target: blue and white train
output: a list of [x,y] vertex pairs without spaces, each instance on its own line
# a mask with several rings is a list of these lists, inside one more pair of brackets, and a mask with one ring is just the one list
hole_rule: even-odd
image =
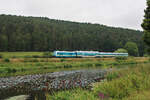
[[91,51],[54,51],[53,55],[55,56],[53,57],[64,58],[77,58],[92,57],[114,57],[121,56],[128,57],[128,53],[117,53],[105,52]]

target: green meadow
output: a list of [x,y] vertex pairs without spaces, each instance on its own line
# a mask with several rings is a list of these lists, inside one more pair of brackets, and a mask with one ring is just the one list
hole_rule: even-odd
[[119,58],[52,58],[52,53],[50,52],[0,52],[1,57],[0,60],[0,77],[14,76],[21,75],[35,74],[51,72],[67,70],[73,70],[89,68],[90,69],[96,68],[100,68],[102,69],[116,67],[116,69],[118,65],[136,64],[139,63],[148,63],[149,61],[149,59],[144,57],[142,58],[139,57],[139,58],[130,57],[125,59]]
[[[150,74],[150,58],[148,57],[132,57],[124,58],[120,57],[112,58],[53,58],[51,52],[0,52],[0,77],[6,77],[22,75],[37,74],[42,74],[50,72],[63,71],[69,70],[92,69],[110,69],[110,67],[113,71],[109,73],[105,76],[105,80],[102,81],[97,83],[94,83],[90,86],[86,88],[78,88],[69,90],[65,90],[57,92],[53,92],[52,94],[47,93],[45,94],[47,99],[48,100],[149,100],[149,96],[148,95],[150,92],[150,78],[149,80]],[[131,66],[133,65],[134,67]]]

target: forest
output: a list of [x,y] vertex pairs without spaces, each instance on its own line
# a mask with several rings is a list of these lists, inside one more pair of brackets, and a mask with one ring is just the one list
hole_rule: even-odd
[[138,30],[127,29],[115,27],[111,27],[104,25],[87,23],[83,23],[67,21],[60,20],[50,19],[46,17],[30,17],[20,16],[10,15],[6,15],[2,14],[4,15],[0,15],[0,51],[44,51],[65,50],[94,50],[106,52],[112,52],[118,49],[119,48],[123,48],[126,43],[129,42],[134,42],[137,44],[139,51],[141,57],[144,53],[144,43],[142,39],[143,35],[143,32]]

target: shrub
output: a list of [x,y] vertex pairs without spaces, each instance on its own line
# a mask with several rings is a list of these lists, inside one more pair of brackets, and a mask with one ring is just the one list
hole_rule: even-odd
[[16,73],[18,71],[16,69],[12,69],[12,73]]
[[2,54],[0,54],[0,58],[3,58]]
[[40,62],[45,62],[45,60],[44,59],[40,59],[39,63]]
[[10,62],[9,58],[5,58],[4,61],[5,62]]
[[31,56],[34,58],[40,58],[42,56],[36,55]]
[[39,60],[35,58],[33,59],[24,59],[24,62],[39,62]]
[[10,58],[17,58],[17,56],[13,56]]
[[64,68],[72,68],[72,65],[64,65]]
[[117,72],[111,72],[107,74],[106,78],[108,81],[112,81],[114,79],[118,78],[119,76]]
[[94,65],[97,66],[95,67],[102,66],[102,64],[100,63],[98,63]]
[[60,59],[61,62],[64,62],[66,60],[64,59]]
[[150,55],[148,54],[144,54],[144,57],[150,57]]
[[128,51],[126,49],[120,48],[116,50],[115,53],[128,53]]
[[7,70],[7,73],[16,73],[17,71],[17,70],[13,68],[14,69],[9,68],[5,69]]
[[93,64],[88,63],[86,64],[85,65],[85,66],[90,67],[94,66],[93,65]]
[[44,52],[43,55],[44,58],[48,58],[52,57],[52,53],[50,52]]
[[27,69],[21,68],[21,72],[25,72],[26,70]]
[[137,44],[133,42],[127,42],[125,46],[124,47],[128,52],[130,56],[139,56],[139,53]]
[[32,56],[27,55],[25,56],[23,57],[25,58],[32,58]]
[[148,59],[150,62],[150,57]]
[[114,58],[118,61],[119,60],[127,60],[127,57],[119,56]]
[[43,69],[48,69],[48,67],[46,66],[44,66]]
[[39,60],[37,59],[32,59],[31,62],[39,62]]

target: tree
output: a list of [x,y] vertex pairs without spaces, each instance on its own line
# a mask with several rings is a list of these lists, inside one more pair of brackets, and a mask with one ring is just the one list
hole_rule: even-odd
[[85,23],[81,23],[65,21],[49,19],[44,17],[26,17],[20,16],[4,15],[0,15],[0,51],[47,51],[52,50],[50,51],[57,50],[90,50],[106,52],[112,52],[119,48],[123,48],[123,44],[124,46],[127,41],[133,41],[137,44],[139,48],[139,52],[141,56],[143,55],[144,47],[142,38],[143,32],[129,29],[117,28],[109,27],[104,25]]
[[145,11],[145,17],[144,15],[145,19],[143,21],[142,26],[144,30],[144,41],[150,48],[150,0],[147,0],[147,7]]
[[116,50],[115,53],[128,53],[128,51],[126,49],[120,48]]
[[125,46],[124,47],[128,52],[130,56],[138,56],[139,55],[138,52],[138,48],[136,43],[132,42],[127,42]]

